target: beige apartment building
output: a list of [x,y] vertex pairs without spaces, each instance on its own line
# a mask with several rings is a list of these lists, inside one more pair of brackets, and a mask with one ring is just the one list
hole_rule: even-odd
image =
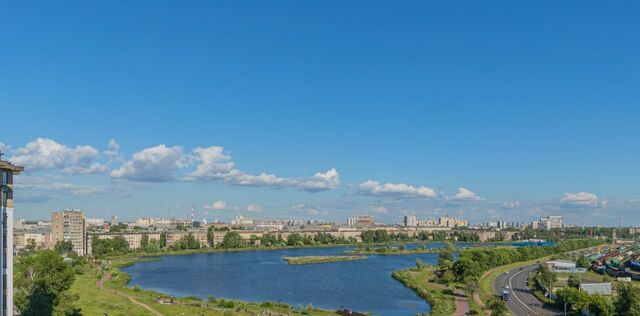
[[61,212],[52,212],[51,229],[51,241],[53,245],[60,241],[69,241],[73,244],[73,249],[78,255],[83,256],[87,254],[86,231],[86,221],[84,213],[76,209],[66,209]]

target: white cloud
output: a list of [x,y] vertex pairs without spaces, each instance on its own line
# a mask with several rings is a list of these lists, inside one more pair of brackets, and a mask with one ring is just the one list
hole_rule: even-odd
[[463,187],[459,187],[455,196],[454,197],[455,200],[476,201],[484,200],[485,199],[481,197],[475,193]]
[[388,209],[384,206],[382,205],[376,206],[372,205],[368,207],[372,212],[377,213],[387,214],[388,213]]
[[513,209],[514,208],[518,208],[520,205],[520,201],[506,201],[502,203],[502,206],[505,208]]
[[43,196],[47,196],[63,194],[80,195],[88,195],[100,193],[105,191],[105,187],[97,185],[83,185],[66,182],[62,177],[50,175],[40,176],[19,175],[21,176],[15,178],[16,184],[15,182],[16,189],[27,191],[30,194],[34,194]]
[[251,204],[247,206],[246,211],[251,212],[261,212],[263,209],[264,208],[260,205],[256,204]]
[[193,159],[199,163],[195,170],[186,175],[182,180],[189,181],[205,182],[220,180],[232,185],[279,188],[294,187],[307,191],[314,192],[338,188],[340,182],[339,175],[336,169],[331,169],[326,172],[319,172],[308,178],[297,178],[279,177],[275,175],[266,173],[261,173],[257,175],[250,174],[235,168],[235,164],[232,160],[230,155],[224,153],[224,147],[216,146],[205,148],[201,147],[194,149],[194,154]]
[[227,208],[227,206],[226,202],[222,200],[217,200],[219,201],[214,202],[210,205],[204,205],[204,208],[208,209],[219,210],[223,210]]
[[116,141],[115,139],[110,139],[108,143],[108,145],[107,150],[103,151],[103,154],[108,157],[113,158],[117,157],[119,154],[119,145]]
[[163,144],[154,147],[148,148],[134,154],[132,160],[127,161],[119,168],[112,171],[111,176],[112,178],[132,180],[136,181],[155,182],[162,182],[175,180],[174,172],[186,166],[182,146],[167,147]]
[[560,200],[560,202],[566,205],[595,207],[600,206],[606,206],[606,201],[600,201],[596,194],[591,193],[587,192],[579,192],[575,193],[565,193],[563,197]]
[[358,190],[361,195],[380,196],[384,196],[400,198],[402,197],[407,198],[416,198],[421,197],[432,198],[438,196],[435,190],[426,186],[415,187],[410,185],[399,183],[400,184],[388,183],[382,184],[377,181],[369,180],[358,185]]
[[100,158],[100,152],[93,147],[86,145],[82,146],[70,147],[61,144],[51,139],[45,138],[39,138],[29,143],[25,147],[14,149],[16,154],[9,159],[13,163],[24,166],[26,171],[34,171],[58,169],[65,173],[72,174],[83,174],[102,173],[107,171],[107,166],[96,161]]

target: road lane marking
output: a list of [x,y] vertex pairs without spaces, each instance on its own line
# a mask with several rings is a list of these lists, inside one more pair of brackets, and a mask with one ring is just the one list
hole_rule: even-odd
[[527,270],[520,270],[514,274],[508,279],[508,283],[511,291],[518,302],[520,302],[520,304],[533,313],[535,313],[533,309],[532,309],[526,304],[518,297],[513,289],[512,283],[512,279],[519,274],[525,271],[529,271]]

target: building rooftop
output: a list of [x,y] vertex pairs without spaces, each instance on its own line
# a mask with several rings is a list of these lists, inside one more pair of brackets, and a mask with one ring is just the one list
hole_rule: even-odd
[[23,171],[24,169],[24,168],[20,166],[16,166],[7,161],[1,160],[0,161],[0,169],[9,170],[10,170],[15,174],[17,174]]

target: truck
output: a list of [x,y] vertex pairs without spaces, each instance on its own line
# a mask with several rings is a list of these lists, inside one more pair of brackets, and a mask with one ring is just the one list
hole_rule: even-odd
[[505,301],[509,301],[510,295],[509,289],[508,287],[504,287],[502,290],[502,300]]

